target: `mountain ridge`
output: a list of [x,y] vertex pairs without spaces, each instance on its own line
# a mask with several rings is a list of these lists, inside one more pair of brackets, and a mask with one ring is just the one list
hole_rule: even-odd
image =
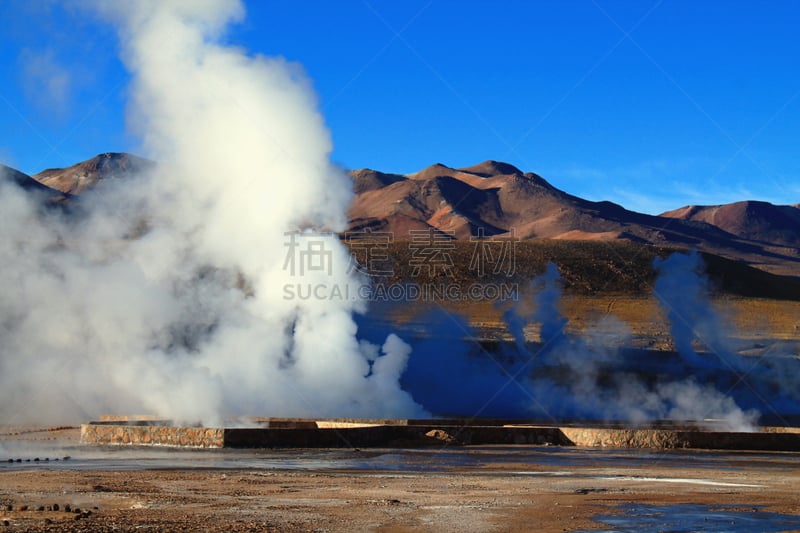
[[0,180],[12,183],[28,193],[38,196],[47,204],[61,203],[67,200],[67,195],[40,182],[31,176],[4,164],[0,164]]
[[373,184],[368,188],[356,186],[357,196],[350,209],[350,231],[357,232],[366,228],[391,232],[396,236],[407,235],[409,229],[425,229],[446,234],[457,239],[476,238],[479,230],[489,238],[513,237],[523,239],[543,238],[561,240],[626,240],[652,245],[694,248],[744,262],[771,272],[795,276],[800,272],[800,217],[793,216],[798,210],[792,206],[769,206],[766,222],[778,212],[784,215],[779,232],[754,233],[746,231],[751,223],[746,218],[737,224],[721,224],[675,212],[659,215],[639,213],[609,201],[589,201],[559,189],[537,174],[523,172],[512,165],[491,160],[467,167],[454,168],[438,163],[408,175],[388,174],[368,168],[351,171],[355,182]]
[[32,176],[34,180],[48,187],[69,195],[79,195],[89,189],[96,187],[101,181],[131,176],[144,169],[153,162],[132,154],[117,152],[107,152],[65,168],[52,168],[44,170]]
[[706,222],[738,237],[750,240],[793,247],[800,247],[800,209],[795,205],[775,205],[768,202],[747,200],[727,204],[708,206],[691,205],[663,213],[659,216],[687,220]]
[[[439,162],[411,174],[388,173],[366,168],[350,171],[356,196],[349,210],[349,235],[355,238],[364,231],[392,232],[396,240],[409,239],[411,231],[434,231],[448,238],[469,239],[476,237],[586,241],[629,241],[643,244],[695,249],[740,261],[773,273],[798,277],[800,270],[800,203],[782,206],[749,200],[716,206],[686,206],[657,215],[639,213],[609,201],[589,201],[559,189],[537,174],[523,171],[508,163],[488,160],[474,165],[454,169]],[[7,166],[11,180],[27,190],[39,190],[71,202],[108,179],[123,179],[155,163],[127,153],[105,153],[63,169],[48,169],[30,177]]]

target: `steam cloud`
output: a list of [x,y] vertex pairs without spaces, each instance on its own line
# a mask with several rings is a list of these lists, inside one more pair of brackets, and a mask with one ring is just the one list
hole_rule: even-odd
[[[506,312],[504,317],[515,340],[514,345],[482,346],[462,340],[469,324],[440,312],[424,318],[435,338],[416,339],[407,371],[400,382],[423,405],[434,412],[451,415],[532,418],[547,420],[575,419],[642,423],[654,420],[692,421],[734,431],[751,431],[762,415],[777,423],[785,423],[784,415],[800,413],[800,395],[797,378],[800,367],[796,355],[775,353],[763,358],[739,356],[726,333],[730,331],[708,300],[708,285],[698,253],[677,253],[655,264],[659,274],[655,290],[668,316],[677,353],[656,353],[630,348],[631,336],[627,325],[611,314],[590,325],[582,335],[566,334],[567,320],[559,310],[561,299],[560,274],[553,263],[532,283],[533,313],[530,317],[520,311],[526,304]],[[540,325],[540,345],[527,344],[523,328],[531,319]],[[705,350],[698,353],[695,342]]]
[[278,58],[250,57],[241,50],[219,44],[227,25],[244,17],[244,7],[236,0],[101,2],[98,9],[119,28],[123,59],[133,75],[129,116],[148,156],[160,162],[123,186],[109,181],[82,200],[89,207],[79,218],[38,212],[34,202],[8,183],[0,192],[4,223],[0,229],[0,285],[4,295],[0,305],[1,418],[5,421],[80,421],[103,412],[147,412],[186,421],[216,422],[222,416],[261,413],[289,416],[416,416],[423,411],[398,385],[410,348],[393,334],[376,345],[358,341],[352,314],[365,309],[359,300],[340,299],[305,301],[284,298],[283,286],[298,281],[286,254],[323,249],[327,268],[303,272],[303,284],[355,288],[360,281],[348,273],[349,255],[335,237],[300,234],[290,237],[297,248],[287,248],[287,232],[307,228],[343,231],[352,194],[349,178],[329,162],[331,141],[302,68]]
[[[705,298],[706,286],[698,256],[677,254],[656,265],[660,275],[655,291],[668,312],[679,358],[660,362],[643,360],[639,351],[625,349],[631,335],[623,322],[608,316],[580,337],[565,334],[558,269],[552,264],[535,283],[533,316],[512,308],[504,317],[516,342],[486,349],[464,340],[465,321],[437,312],[426,319],[430,332],[406,342],[367,318],[365,302],[349,298],[286,298],[285,287],[298,284],[355,295],[364,281],[348,271],[350,256],[337,238],[298,230],[310,228],[343,231],[352,194],[349,178],[329,162],[331,140],[302,69],[279,58],[254,57],[220,42],[227,25],[245,16],[238,0],[179,1],[99,3],[99,10],[119,28],[123,58],[134,76],[129,116],[148,156],[159,162],[125,183],[107,182],[82,197],[78,215],[43,209],[36,199],[8,181],[0,179],[0,262],[0,420],[6,423],[82,421],[104,412],[155,413],[182,421],[219,422],[220,417],[237,415],[414,417],[427,415],[608,419],[636,421],[722,419],[730,429],[749,429],[761,409],[800,413],[796,357],[751,362],[739,356],[726,339],[724,325]],[[531,320],[541,324],[542,349],[531,350],[523,328]],[[302,268],[303,254],[318,251],[325,268]],[[699,353],[694,346],[699,337],[711,353]]]
[[[622,349],[630,343],[630,332],[624,323],[610,315],[590,328],[586,338],[571,338],[563,333],[567,320],[561,315],[557,305],[561,298],[557,271],[551,263],[543,277],[544,289],[536,294],[537,314],[542,325],[541,336],[544,347],[539,355],[546,363],[535,371],[532,380],[532,394],[536,398],[559,398],[558,402],[540,406],[548,416],[560,418],[588,418],[640,422],[655,420],[703,421],[709,419],[719,420],[728,429],[742,431],[751,430],[759,414],[754,411],[744,411],[730,398],[710,384],[699,384],[695,378],[665,374],[648,384],[644,379],[646,361],[635,361],[630,365]],[[684,283],[676,282],[687,267],[683,254],[674,254],[662,264],[656,264],[662,270],[655,290],[667,289],[666,293],[683,305],[682,310],[669,314],[673,336],[678,347],[691,346],[692,327],[678,329],[675,324],[684,325],[686,317],[699,312],[715,317],[704,297],[702,278],[698,275]],[[566,382],[554,381],[550,375],[555,368],[566,369],[570,379]],[[699,357],[693,350],[689,363],[693,369]],[[695,262],[689,262],[690,271],[696,272],[699,268]],[[688,290],[695,298],[690,300],[683,298]],[[679,349],[681,356],[689,356]]]

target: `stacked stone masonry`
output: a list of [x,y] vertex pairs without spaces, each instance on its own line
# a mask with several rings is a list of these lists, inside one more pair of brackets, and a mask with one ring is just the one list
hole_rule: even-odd
[[224,429],[216,428],[188,427],[180,427],[164,425],[134,425],[112,424],[90,424],[81,425],[81,442],[88,443],[118,445],[137,445],[212,448],[220,448],[224,446]]

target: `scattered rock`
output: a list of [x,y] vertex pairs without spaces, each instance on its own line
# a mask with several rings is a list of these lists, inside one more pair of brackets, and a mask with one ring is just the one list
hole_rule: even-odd
[[581,488],[575,490],[575,493],[585,495],[591,493],[600,493],[607,492],[607,489],[603,488]]
[[449,444],[453,444],[457,443],[457,439],[451,435],[447,432],[441,429],[435,429],[428,431],[425,435],[427,438],[436,440],[445,443]]

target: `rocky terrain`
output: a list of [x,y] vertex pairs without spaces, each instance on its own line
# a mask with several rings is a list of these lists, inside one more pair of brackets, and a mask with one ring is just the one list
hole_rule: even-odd
[[800,523],[796,496],[800,483],[795,457],[790,454],[738,452],[674,452],[650,453],[553,447],[456,447],[444,445],[404,452],[395,449],[366,451],[255,450],[251,452],[113,448],[99,449],[78,446],[76,430],[11,432],[0,426],[0,444],[33,446],[45,438],[48,446],[73,457],[48,466],[36,462],[4,463],[0,454],[0,529],[11,531],[288,531],[566,531],[608,529],[654,531],[669,530],[795,531]]
[[390,231],[398,238],[411,230],[428,229],[449,233],[457,239],[468,239],[473,236],[502,237],[513,236],[520,239],[550,239],[572,241],[625,241],[658,246],[693,248],[739,261],[777,274],[796,275],[800,270],[800,210],[795,206],[776,206],[762,202],[743,202],[715,208],[685,208],[656,216],[637,213],[610,202],[592,202],[561,191],[536,174],[522,171],[505,163],[487,161],[475,166],[455,169],[439,164],[409,175],[388,174],[368,169],[352,171],[357,197],[350,210],[351,230]]
[[660,216],[682,220],[702,222],[715,226],[739,238],[768,244],[795,248],[800,247],[800,205],[777,206],[766,202],[750,201],[743,201],[730,204],[714,206],[688,206],[664,213]]
[[68,195],[78,195],[96,186],[103,180],[122,179],[132,176],[148,167],[152,162],[130,154],[116,153],[105,153],[66,168],[47,169],[32,176],[34,181]]
[[[777,206],[765,202],[745,201],[719,206],[687,206],[655,216],[634,212],[614,203],[589,201],[559,190],[540,176],[501,162],[487,161],[471,167],[451,168],[439,163],[409,175],[392,174],[369,169],[351,171],[356,197],[349,211],[351,235],[357,236],[367,231],[392,232],[394,241],[408,240],[412,230],[434,231],[448,238],[468,241],[471,237],[503,238],[513,237],[524,241],[544,239],[575,242],[598,241],[619,241],[670,248],[694,249],[726,258],[775,274],[797,277],[800,270],[800,204]],[[130,154],[105,153],[67,168],[47,169],[30,177],[6,166],[1,169],[7,178],[50,203],[77,202],[81,195],[108,180],[125,179],[154,163]]]

